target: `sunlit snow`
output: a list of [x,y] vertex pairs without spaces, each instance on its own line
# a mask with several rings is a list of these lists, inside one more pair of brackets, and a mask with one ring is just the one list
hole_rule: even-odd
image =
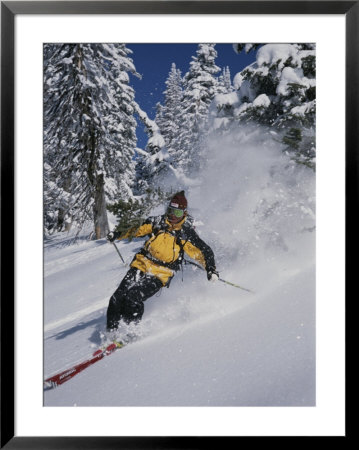
[[[209,283],[204,272],[186,264],[172,282],[169,289],[165,288],[156,296],[146,301],[143,321],[136,328],[138,340],[109,356],[57,388],[44,393],[45,406],[230,406],[315,406],[315,175],[312,170],[294,163],[284,154],[276,141],[264,136],[259,129],[240,129],[234,134],[212,140],[208,143],[205,161],[194,180],[178,179],[172,174],[164,181],[175,188],[184,188],[189,202],[189,212],[197,221],[197,233],[213,248],[220,277],[254,291],[250,293],[221,282]],[[104,330],[108,300],[127,270],[112,245],[103,240],[89,241],[84,230],[75,244],[64,232],[45,240],[44,319],[44,375],[48,376],[88,357],[100,343],[100,332]],[[144,241],[137,239],[130,243],[121,241],[117,246],[128,265]],[[153,213],[164,213],[164,205]]]

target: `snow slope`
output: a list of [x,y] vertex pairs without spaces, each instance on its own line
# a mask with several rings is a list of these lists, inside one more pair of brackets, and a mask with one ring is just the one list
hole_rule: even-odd
[[[197,179],[197,183],[186,189],[191,213],[197,220],[197,232],[213,248],[221,277],[255,291],[249,293],[220,282],[209,283],[204,272],[189,266],[177,274],[169,289],[165,288],[156,296],[146,301],[143,320],[136,330],[138,340],[97,363],[56,389],[44,392],[44,406],[314,406],[315,401],[315,175],[310,169],[297,166],[281,153],[274,143],[261,142],[258,132],[240,134],[220,147],[213,141],[208,150],[208,162]],[[113,246],[104,240],[88,241],[85,232],[75,244],[70,236],[56,235],[45,241],[44,320],[44,375],[48,376],[88,357],[100,343],[100,331],[104,329],[107,302],[128,269],[121,262]],[[143,240],[139,239],[130,243],[124,242],[117,244],[127,263],[131,261],[135,251],[141,247]]]

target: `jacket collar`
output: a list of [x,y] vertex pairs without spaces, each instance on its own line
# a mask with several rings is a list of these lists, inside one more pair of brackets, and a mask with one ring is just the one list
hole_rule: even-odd
[[165,220],[166,225],[168,225],[169,229],[169,231],[177,231],[181,229],[187,218],[186,214],[183,219],[179,222],[175,224],[171,224],[168,220],[166,217]]

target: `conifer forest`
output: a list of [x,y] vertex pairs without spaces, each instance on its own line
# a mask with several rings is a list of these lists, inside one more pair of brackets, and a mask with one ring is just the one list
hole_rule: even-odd
[[[157,103],[155,116],[150,118],[137,99],[132,80],[141,76],[136,69],[136,55],[124,44],[44,44],[44,128],[43,132],[44,158],[44,234],[49,236],[56,232],[80,230],[91,224],[91,239],[105,238],[111,227],[107,215],[115,214],[117,228],[128,228],[166,200],[174,191],[195,185],[208,162],[208,149],[213,142],[217,142],[219,153],[227,141],[240,149],[244,130],[247,136],[257,132],[261,139],[276,142],[289,160],[315,171],[316,59],[314,44],[233,44],[233,51],[239,56],[242,52],[253,53],[254,62],[240,72],[232,75],[228,67],[220,67],[216,64],[217,52],[215,44],[198,44],[197,50],[188,63],[188,70],[184,74],[176,67],[175,54],[163,90],[163,100]],[[136,132],[140,126],[146,130],[147,143],[140,148],[137,141]]]

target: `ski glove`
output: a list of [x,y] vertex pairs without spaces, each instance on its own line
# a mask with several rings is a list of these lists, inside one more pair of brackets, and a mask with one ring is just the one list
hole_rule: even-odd
[[114,232],[109,232],[106,237],[107,241],[110,241],[108,242],[112,243],[116,240],[117,236],[118,235]]
[[207,276],[208,280],[213,282],[218,280],[219,278],[219,273],[214,269],[216,268],[209,268],[207,271]]

